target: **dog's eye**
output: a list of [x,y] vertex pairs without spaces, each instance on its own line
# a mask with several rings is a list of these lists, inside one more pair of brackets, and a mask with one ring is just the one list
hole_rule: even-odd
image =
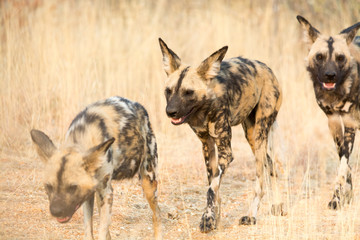
[[320,54],[320,53],[316,55],[316,60],[318,61],[322,61],[324,58],[323,54]]
[[74,184],[70,185],[69,185],[66,190],[67,192],[71,194],[75,192],[78,188],[78,186]]
[[49,184],[45,184],[45,190],[49,195],[53,190],[53,186]]
[[184,93],[185,96],[192,96],[194,93],[194,91],[192,90],[186,90]]
[[336,57],[336,61],[341,63],[341,61],[342,63],[345,59],[344,55],[339,55]]
[[170,88],[166,88],[165,91],[166,96],[172,95],[171,94],[172,92]]

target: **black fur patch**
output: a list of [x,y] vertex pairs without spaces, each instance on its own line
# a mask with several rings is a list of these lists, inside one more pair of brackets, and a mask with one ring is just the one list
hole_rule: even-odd
[[60,189],[61,184],[62,186],[62,176],[64,172],[65,168],[65,165],[67,161],[67,158],[66,157],[70,154],[66,154],[68,155],[63,156],[61,160],[61,163],[59,171],[57,173],[57,178],[58,188],[58,192]]
[[185,67],[187,68],[183,69],[179,77],[176,88],[175,87],[175,92],[178,92],[181,86],[183,80],[185,76],[189,69],[189,67]]
[[208,207],[212,207],[214,205],[215,199],[215,195],[214,191],[210,188],[208,189],[207,198],[207,203]]
[[107,152],[107,160],[108,162],[112,162],[113,155],[113,151],[112,148],[109,148]]
[[332,37],[330,37],[327,42],[328,43],[329,53],[329,61],[331,59],[332,55],[332,54],[334,50],[333,46],[334,40]]

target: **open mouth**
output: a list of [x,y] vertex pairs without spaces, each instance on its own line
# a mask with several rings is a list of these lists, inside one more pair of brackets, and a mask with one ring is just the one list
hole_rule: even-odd
[[[56,220],[60,223],[65,223],[69,222],[72,217],[72,214],[71,216],[61,217],[57,217]],[[80,204],[78,204],[75,209],[74,214],[76,211],[80,206]]]
[[192,108],[189,113],[184,116],[180,118],[171,118],[171,123],[175,125],[179,125],[183,123],[184,123],[188,116],[192,113],[194,108]]
[[68,222],[71,218],[72,216],[68,217],[60,218],[56,218],[59,223],[64,223]]
[[336,85],[336,83],[327,83],[323,82],[322,84],[323,88],[327,90],[331,90],[335,89]]

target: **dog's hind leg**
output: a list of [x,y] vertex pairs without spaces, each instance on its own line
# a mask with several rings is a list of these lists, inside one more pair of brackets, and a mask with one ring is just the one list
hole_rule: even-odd
[[94,239],[93,234],[93,218],[94,200],[94,194],[92,194],[87,201],[85,201],[83,205],[84,219],[84,223],[85,237],[84,239],[88,240],[92,240]]
[[162,239],[161,234],[161,221],[160,210],[158,206],[157,195],[157,181],[155,180],[151,181],[149,177],[150,176],[143,176],[142,179],[142,187],[144,191],[147,200],[153,213],[153,214],[152,218],[154,231],[155,239]]
[[[255,155],[256,167],[256,177],[255,196],[248,212],[248,215],[241,218],[239,223],[245,225],[251,225],[256,224],[256,218],[260,203],[264,193],[263,189],[265,172],[264,174],[264,167],[266,167],[270,175],[272,188],[276,188],[276,174],[275,174],[273,161],[267,153],[268,137],[270,129],[276,119],[277,113],[281,103],[281,99],[277,98],[274,96],[266,96],[260,100],[258,105],[245,121],[243,125],[247,139]],[[282,204],[275,203],[272,207],[274,214],[282,214]]]
[[[268,153],[266,153],[266,159],[264,162],[264,167],[266,168],[267,172],[270,176],[271,185],[273,202],[274,203],[272,207],[271,211],[273,215],[282,215],[284,214],[283,210],[283,206],[280,202],[279,204],[279,199],[277,187],[277,182],[276,178],[277,176],[275,168],[275,165],[272,159]],[[256,108],[255,108],[252,113],[248,116],[242,124],[244,130],[245,136],[255,156],[255,118]],[[242,224],[248,224],[248,222],[239,222]]]
[[[255,125],[255,116],[257,109],[257,107],[254,108],[254,109],[244,121],[242,124],[242,126],[244,130],[245,136],[249,144],[254,155],[255,155],[255,131],[254,133]],[[275,166],[271,157],[267,153],[267,161],[264,162],[264,165],[269,172],[270,176],[276,175],[275,168]]]
[[255,195],[248,212],[248,215],[241,218],[239,223],[243,225],[252,225],[256,224],[256,220],[257,212],[259,208],[260,202],[264,194],[263,190],[264,176],[264,169],[265,161],[267,161],[267,152],[266,154],[267,145],[266,141],[265,136],[260,137],[262,138],[256,138],[254,149],[255,150],[256,170],[256,178]]
[[157,184],[158,186],[156,171],[157,160],[157,156],[155,138],[152,136],[148,136],[147,141],[147,145],[145,155],[146,156],[140,167],[140,175],[143,191],[153,213],[152,219],[154,231],[155,239],[162,239],[161,224],[161,219],[160,210],[158,205],[157,190]]

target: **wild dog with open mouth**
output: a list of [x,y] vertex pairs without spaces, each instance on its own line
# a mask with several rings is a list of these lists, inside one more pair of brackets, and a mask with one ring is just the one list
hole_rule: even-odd
[[[256,217],[260,201],[263,195],[264,166],[268,166],[273,183],[276,177],[273,172],[272,161],[267,153],[268,135],[270,129],[274,122],[280,107],[282,98],[281,91],[277,80],[270,68],[263,63],[238,57],[222,61],[227,50],[226,46],[217,51],[207,58],[196,68],[182,64],[180,58],[159,38],[163,59],[164,68],[168,78],[166,82],[165,94],[167,102],[166,112],[175,126],[187,122],[203,144],[203,153],[207,169],[209,188],[207,194],[207,208],[201,219],[200,227],[201,231],[206,232],[216,228],[220,215],[220,202],[219,189],[222,177],[233,158],[231,146],[231,126],[242,124],[247,139],[255,156],[256,162],[256,180],[255,195],[247,216],[240,218],[240,224],[250,225],[256,223]],[[282,213],[281,205],[273,205],[273,209],[277,209],[277,214]],[[215,144],[217,148],[217,158],[216,153]]]
[[349,165],[349,157],[352,151],[356,131],[359,127],[360,119],[360,101],[359,97],[360,89],[360,49],[353,42],[357,31],[360,27],[360,22],[342,31],[337,35],[330,36],[322,34],[316,29],[303,17],[297,16],[298,21],[302,26],[310,49],[307,58],[307,69],[313,82],[317,102],[328,118],[328,125],[335,142],[340,160],[340,166],[336,180],[335,189],[332,199],[327,206],[332,209],[339,209],[345,202],[349,203],[353,197],[352,184],[351,169]]
[[119,97],[113,97],[94,103],[78,114],[72,122],[66,134],[65,141],[58,150],[48,136],[38,130],[31,130],[31,136],[39,155],[46,162],[44,180],[46,192],[50,202],[50,212],[61,224],[69,221],[76,210],[83,204],[84,216],[85,239],[93,239],[93,225],[92,221],[94,201],[94,196],[96,193],[100,216],[99,239],[110,239],[109,227],[111,220],[111,210],[113,199],[113,191],[110,180],[119,180],[131,178],[137,173],[139,173],[145,195],[153,213],[153,222],[156,239],[161,239],[160,214],[157,201],[157,178],[156,174],[157,158],[157,147],[155,137],[152,130],[146,110],[138,103]]

